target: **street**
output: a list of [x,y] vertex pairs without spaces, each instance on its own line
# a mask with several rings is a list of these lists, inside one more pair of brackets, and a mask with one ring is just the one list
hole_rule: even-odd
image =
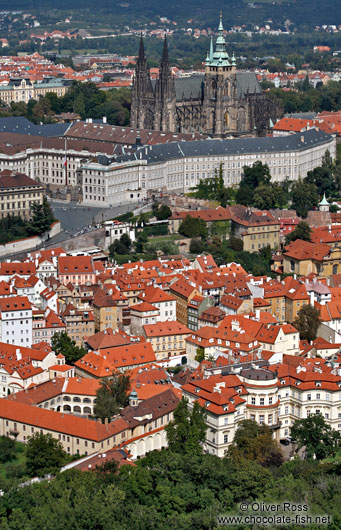
[[91,227],[104,221],[125,213],[132,210],[139,205],[136,203],[127,204],[111,208],[97,208],[80,205],[76,203],[66,203],[59,201],[50,201],[50,202],[55,218],[61,221],[61,226],[64,232],[61,241],[67,239],[68,237],[78,235],[92,229]]

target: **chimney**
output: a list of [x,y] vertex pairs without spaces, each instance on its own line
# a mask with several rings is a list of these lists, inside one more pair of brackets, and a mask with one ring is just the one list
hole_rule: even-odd
[[22,359],[22,355],[20,351],[20,349],[16,349],[16,358],[18,361]]
[[301,143],[304,143],[304,136],[301,136],[300,140],[301,138]]
[[105,116],[103,116],[103,123],[106,124],[107,124],[107,117]]

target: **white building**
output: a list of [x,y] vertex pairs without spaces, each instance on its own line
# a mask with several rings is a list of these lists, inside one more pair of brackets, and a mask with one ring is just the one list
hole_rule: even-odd
[[15,296],[13,297],[0,299],[0,328],[1,332],[0,341],[8,344],[31,347],[32,343],[32,308],[31,304],[26,296]]
[[157,321],[161,322],[170,321],[176,321],[176,300],[173,296],[168,293],[157,287],[147,287],[138,297],[141,302],[146,302],[151,305],[159,311],[159,317]]
[[277,441],[290,436],[290,430],[295,420],[306,418],[311,414],[320,413],[333,429],[341,432],[341,376],[338,369],[322,365],[319,359],[304,359],[295,367],[283,363],[269,366],[262,361],[229,367],[218,367],[205,370],[204,379],[193,380],[182,386],[183,395],[193,404],[196,400],[205,409],[207,430],[205,448],[207,452],[223,457],[232,442],[240,420],[249,419],[268,425]]
[[134,242],[136,238],[135,237],[135,227],[128,222],[122,222],[114,220],[104,222],[105,234],[105,247],[106,249],[115,241],[120,239],[123,234],[127,234],[132,242]]
[[222,163],[225,186],[237,185],[240,181],[243,173],[243,166],[251,166],[256,160],[269,165],[273,181],[278,182],[288,179],[293,180],[305,177],[309,171],[321,165],[324,154],[328,149],[333,159],[336,155],[336,141],[335,137],[314,129],[286,137],[243,138],[224,140],[205,140],[144,146],[137,150],[134,154],[118,157],[116,162],[108,165],[102,165],[97,162],[91,162],[84,164],[79,172],[79,185],[82,189],[84,203],[95,205],[103,204],[107,205],[120,203],[141,198],[141,194],[150,191],[169,191],[185,193],[198,184],[200,179],[212,177]]

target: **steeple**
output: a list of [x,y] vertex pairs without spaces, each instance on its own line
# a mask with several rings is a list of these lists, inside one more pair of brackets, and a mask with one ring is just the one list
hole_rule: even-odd
[[219,33],[223,34],[224,28],[223,29],[222,15],[222,11],[220,11],[220,20],[218,29],[218,33]]
[[145,60],[146,59],[145,56],[144,46],[142,34],[141,32],[140,39],[139,50],[138,61],[141,62]]
[[209,61],[206,60],[206,65],[211,66],[222,67],[231,66],[230,59],[226,49],[226,43],[224,35],[224,30],[222,18],[222,12],[220,12],[220,17],[218,29],[218,36],[216,40],[215,50],[213,52],[213,41],[211,37],[211,40],[209,57]]
[[166,36],[164,37],[163,50],[162,57],[160,65],[161,69],[163,67],[168,67],[168,49],[167,38]]

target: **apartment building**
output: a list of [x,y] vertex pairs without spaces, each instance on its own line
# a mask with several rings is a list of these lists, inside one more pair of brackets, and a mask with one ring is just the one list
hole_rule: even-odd
[[25,219],[29,219],[33,213],[31,209],[33,204],[42,204],[44,195],[44,189],[41,184],[24,174],[7,169],[0,172],[0,217],[3,218],[9,216],[19,216]]
[[59,256],[58,261],[58,280],[65,285],[71,282],[76,286],[95,283],[96,273],[93,261],[91,256]]
[[138,297],[141,302],[146,302],[152,305],[160,311],[159,320],[160,322],[171,321],[175,321],[177,317],[176,310],[176,300],[175,296],[171,293],[166,292],[158,287],[151,286],[144,289],[144,290]]
[[167,322],[160,322],[156,324],[148,324],[144,326],[144,334],[148,342],[150,342],[153,348],[157,361],[169,359],[176,356],[181,363],[183,358],[186,362],[185,349],[186,351],[186,344],[185,340],[190,333],[189,329],[181,323],[169,321]]
[[32,344],[32,306],[27,297],[23,296],[12,296],[14,297],[0,299],[0,330],[1,328],[0,340],[8,344],[12,344],[26,346],[30,347]]
[[72,304],[68,304],[65,309],[61,314],[61,317],[66,327],[66,331],[70,338],[75,341],[77,346],[81,346],[83,344],[83,340],[85,336],[89,336],[95,334],[95,322],[93,313],[90,311],[81,311],[76,309]]
[[191,301],[194,297],[201,296],[199,290],[192,285],[183,278],[181,278],[170,285],[170,292],[174,297],[176,301],[176,320],[186,326],[187,326],[189,321],[188,318],[189,305]]

